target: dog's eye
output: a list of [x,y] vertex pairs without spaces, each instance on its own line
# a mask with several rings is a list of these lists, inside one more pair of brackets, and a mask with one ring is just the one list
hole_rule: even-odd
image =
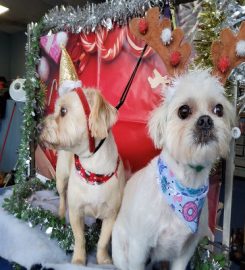
[[223,106],[220,104],[218,104],[214,107],[213,112],[213,113],[217,115],[218,117],[222,117],[224,112],[223,111]]
[[67,111],[67,109],[63,107],[61,107],[60,112],[61,117],[64,117],[66,115]]
[[180,119],[184,120],[185,119],[190,115],[191,115],[192,111],[191,113],[191,109],[188,105],[184,105],[180,107],[178,111],[178,115]]

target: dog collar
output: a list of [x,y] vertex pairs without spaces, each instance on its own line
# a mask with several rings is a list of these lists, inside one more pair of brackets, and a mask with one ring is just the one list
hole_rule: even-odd
[[75,163],[75,167],[80,176],[89,184],[94,185],[99,185],[104,183],[108,181],[112,176],[117,174],[118,166],[119,168],[120,158],[118,157],[116,166],[115,171],[111,173],[106,175],[100,174],[96,174],[88,171],[84,169],[77,155],[74,155]]
[[199,188],[195,189],[186,187],[181,184],[174,175],[172,171],[171,171],[159,156],[157,164],[158,170],[158,177],[161,189],[168,204],[173,210],[178,217],[190,228],[193,233],[197,232],[199,223],[199,220],[208,190],[208,185],[204,185]]
[[86,97],[82,89],[80,88],[76,88],[75,91],[78,95],[82,104],[86,117],[87,126],[89,142],[89,148],[91,153],[94,153],[95,149],[95,141],[94,137],[92,137],[90,128],[89,127],[89,122],[90,108]]

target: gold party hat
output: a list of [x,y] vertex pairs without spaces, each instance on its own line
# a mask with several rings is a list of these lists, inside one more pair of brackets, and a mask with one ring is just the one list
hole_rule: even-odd
[[60,63],[60,70],[59,81],[59,85],[62,85],[63,82],[68,80],[71,81],[77,81],[79,80],[73,63],[67,51],[64,46],[61,47],[62,51]]

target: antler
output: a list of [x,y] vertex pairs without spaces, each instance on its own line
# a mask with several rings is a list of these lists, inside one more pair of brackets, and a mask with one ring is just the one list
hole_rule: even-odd
[[[183,73],[186,69],[191,53],[191,45],[188,43],[182,43],[184,36],[184,34],[182,30],[178,28],[174,30],[171,35],[171,21],[165,17],[161,22],[159,17],[160,13],[158,7],[149,9],[145,18],[136,18],[132,19],[129,26],[132,33],[138,38],[144,41],[157,52],[163,61],[168,71],[169,75],[174,76]],[[166,36],[170,35],[168,40],[164,36],[164,32],[166,29]]]
[[223,29],[220,34],[220,40],[213,42],[211,48],[211,54],[214,67],[212,74],[219,77],[222,84],[226,84],[225,83],[233,68],[237,67],[241,63],[245,61],[245,22],[243,22],[240,27],[238,34],[236,35],[228,28]]

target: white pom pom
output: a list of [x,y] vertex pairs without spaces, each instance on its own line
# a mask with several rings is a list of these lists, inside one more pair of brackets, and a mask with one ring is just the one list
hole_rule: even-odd
[[239,40],[241,41],[237,42],[236,46],[236,50],[237,56],[244,57],[245,55],[245,40]]
[[241,135],[241,130],[237,127],[233,127],[231,131],[231,134],[234,139],[238,139]]
[[171,30],[168,28],[166,28],[162,30],[161,37],[162,40],[165,45],[168,44],[170,44],[172,35]]
[[56,41],[59,46],[63,45],[65,48],[68,41],[68,34],[65,32],[58,32],[56,37]]
[[73,90],[74,89],[82,86],[82,85],[81,81],[75,81],[67,80],[63,82],[60,86],[58,90],[59,94],[59,96],[61,96],[68,92]]
[[46,58],[45,57],[41,57],[38,67],[38,73],[40,77],[40,79],[44,81],[45,83],[48,80],[49,72],[50,71],[49,64]]

